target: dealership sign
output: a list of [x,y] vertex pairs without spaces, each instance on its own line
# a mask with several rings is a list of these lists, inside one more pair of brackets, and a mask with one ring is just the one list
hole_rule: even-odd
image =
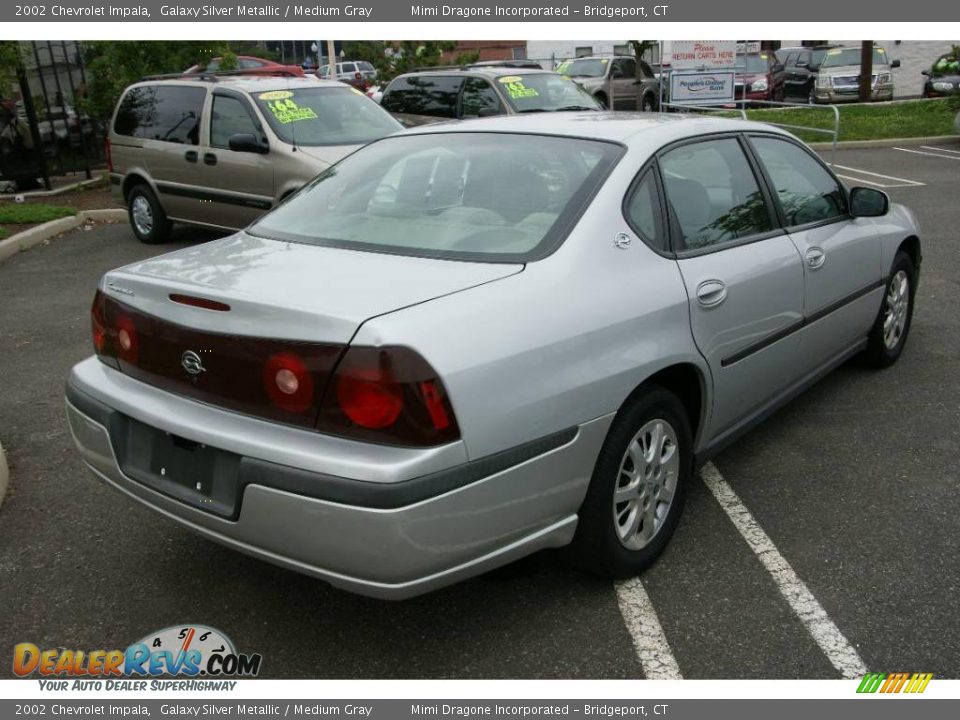
[[732,103],[734,99],[735,73],[731,71],[719,71],[715,72],[672,72],[670,78],[670,103],[676,105],[711,105]]
[[737,41],[671,41],[671,70],[709,70],[733,68],[735,64],[737,49]]

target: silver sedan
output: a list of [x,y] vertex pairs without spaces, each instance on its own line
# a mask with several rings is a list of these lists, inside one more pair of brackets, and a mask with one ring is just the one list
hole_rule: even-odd
[[777,128],[738,120],[587,113],[504,117],[415,129],[374,142],[343,160],[244,232],[108,272],[99,284],[92,310],[94,356],[74,366],[67,386],[67,414],[81,457],[100,479],[188,528],[225,545],[353,591],[385,598],[406,598],[485,571],[541,549],[570,545],[575,563],[611,578],[637,575],[659,555],[678,524],[687,488],[698,465],[833,368],[856,355],[877,368],[897,361],[908,337],[922,252],[914,214],[875,189],[843,187],[829,167],[798,140]]

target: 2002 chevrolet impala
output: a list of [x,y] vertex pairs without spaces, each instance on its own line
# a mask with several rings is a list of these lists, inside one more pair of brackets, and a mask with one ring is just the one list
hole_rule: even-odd
[[676,527],[695,467],[832,368],[857,354],[879,368],[897,361],[908,336],[921,256],[916,218],[875,189],[845,189],[828,167],[791,135],[771,127],[737,120],[589,113],[494,118],[415,129],[374,142],[335,165],[246,231],[109,272],[101,281],[92,308],[94,356],[74,367],[67,387],[67,414],[81,456],[98,477],[143,503],[215,541],[356,592],[393,599],[411,596],[469,577],[543,548],[572,545],[572,556],[587,568],[613,577],[637,574],[660,553]]

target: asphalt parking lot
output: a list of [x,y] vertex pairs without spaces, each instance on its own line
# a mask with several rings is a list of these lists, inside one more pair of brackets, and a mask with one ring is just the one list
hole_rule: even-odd
[[[112,267],[212,237],[184,229],[162,248],[140,245],[125,224],[78,231],[14,257],[0,266],[0,434],[11,465],[11,492],[0,512],[0,649],[28,640],[42,647],[122,648],[153,630],[190,621],[216,627],[230,636],[241,652],[263,653],[263,676],[333,678],[635,678],[670,674],[691,678],[840,678],[837,658],[846,648],[872,672],[933,672],[935,677],[960,677],[960,469],[960,313],[960,140],[919,147],[841,150],[833,160],[848,183],[880,187],[919,213],[924,259],[910,343],[898,364],[882,373],[847,364],[723,453],[692,487],[682,523],[663,557],[636,585],[617,587],[567,568],[562,552],[546,552],[491,574],[407,602],[385,603],[345,594],[315,580],[245,557],[200,538],[101,484],[85,470],[72,446],[63,413],[63,385],[70,366],[90,354],[89,305],[98,276]],[[717,481],[733,492],[770,546],[751,545],[716,496]],[[770,571],[770,548],[791,568],[793,574]]]

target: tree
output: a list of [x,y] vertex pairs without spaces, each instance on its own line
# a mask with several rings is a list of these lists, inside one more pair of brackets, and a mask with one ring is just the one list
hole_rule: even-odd
[[370,62],[378,70],[378,82],[387,83],[396,76],[423,67],[468,64],[475,61],[480,57],[476,52],[458,54],[451,62],[444,61],[443,54],[453,52],[457,45],[455,41],[404,41],[388,43],[384,41],[345,42],[343,48],[346,57],[352,60],[364,60]]
[[870,102],[872,95],[873,55],[874,41],[863,41],[861,47],[861,55],[859,85],[859,100],[862,102]]
[[83,96],[78,104],[87,113],[104,121],[110,117],[122,91],[129,85],[147,75],[166,73],[180,73],[194,64],[204,66],[211,58],[220,57],[236,66],[236,57],[228,43],[221,41],[169,41],[147,42],[113,41],[97,41],[86,44],[85,51],[88,83]]

